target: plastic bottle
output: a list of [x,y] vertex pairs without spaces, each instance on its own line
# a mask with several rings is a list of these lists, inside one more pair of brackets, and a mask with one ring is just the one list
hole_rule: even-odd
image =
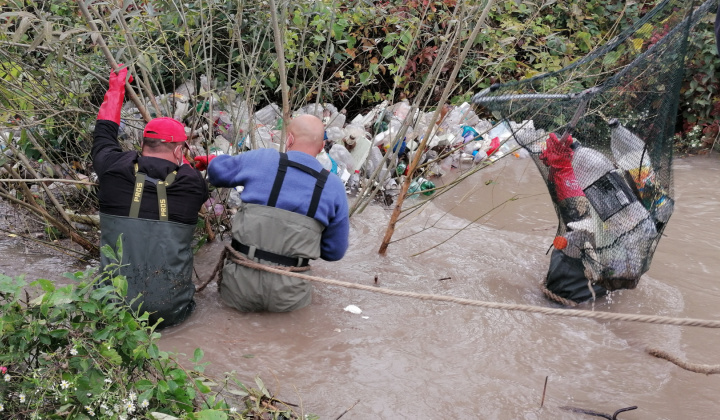
[[[407,193],[409,195],[417,192],[420,191],[420,184],[417,179],[415,180],[413,180],[409,186]],[[416,196],[418,195],[413,195]]]
[[420,184],[420,191],[421,189],[423,195],[429,196],[433,194],[436,187],[434,183],[433,182],[423,178],[419,178],[423,180]]
[[329,151],[330,157],[340,165],[341,164],[351,173],[355,171],[355,163],[353,158],[349,151],[341,144],[333,144]]
[[656,174],[651,164],[649,153],[643,140],[638,137],[627,129],[616,119],[611,119],[608,123],[611,129],[611,147],[614,158],[619,168],[628,171],[635,183],[642,202],[646,209],[650,210],[657,221],[666,223],[672,213],[674,205],[673,201],[657,183]]
[[[621,171],[616,169],[613,163],[601,153],[576,142],[572,146],[575,152],[572,162],[572,166],[579,184],[592,207],[591,218],[595,223],[594,232],[598,263],[603,268],[602,278],[606,281],[631,281],[630,286],[634,287],[633,281],[637,281],[646,266],[646,260],[649,254],[649,247],[657,235],[657,231],[648,212],[632,191]],[[568,226],[574,229],[580,225],[591,225],[586,219]],[[618,283],[601,283],[610,290],[617,288]]]
[[348,185],[350,194],[353,195],[357,194],[358,191],[360,186],[360,172],[359,170],[355,170],[348,181],[347,184]]
[[405,172],[407,168],[407,165],[403,162],[401,162],[397,165],[396,170],[396,174],[399,176],[403,175]]
[[316,157],[318,161],[322,164],[324,168],[330,172],[338,174],[338,169],[337,162],[335,162],[325,150],[321,150],[321,151]]

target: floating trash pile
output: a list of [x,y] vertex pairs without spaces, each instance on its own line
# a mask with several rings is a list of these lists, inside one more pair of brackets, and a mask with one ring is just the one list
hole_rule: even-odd
[[[541,130],[536,132],[531,121],[497,123],[479,117],[468,102],[458,106],[444,105],[437,122],[433,122],[435,111],[412,110],[410,103],[404,100],[393,104],[384,101],[368,111],[350,118],[345,110],[332,104],[308,104],[291,112],[292,116],[311,114],[321,119],[325,126],[326,148],[316,157],[326,169],[340,177],[351,197],[366,189],[376,190],[373,196],[379,201],[389,205],[397,198],[411,162],[416,153],[423,153],[407,194],[409,198],[428,198],[437,190],[438,179],[452,171],[464,171],[483,163],[487,164],[511,153],[520,159],[530,155],[515,141],[518,136],[537,138],[547,135]],[[145,100],[145,105],[150,116],[171,116],[185,124],[190,146],[190,162],[194,156],[209,154],[236,154],[259,148],[280,148],[283,124],[281,107],[273,103],[254,111],[247,99],[231,90],[212,89],[205,76],[200,76],[198,90],[192,80],[185,81],[173,92]],[[30,162],[37,170],[36,174],[28,173],[20,160],[13,157],[21,133],[0,132],[0,148],[6,156],[16,161],[14,166],[24,178],[63,178],[96,182],[96,177],[89,166],[78,163],[79,169],[72,164],[50,165],[40,160]],[[140,150],[144,123],[140,112],[133,102],[126,101],[123,110],[119,136],[120,144],[127,150]],[[231,215],[239,207],[242,187],[228,191],[214,190],[204,209],[208,214]],[[53,191],[63,204],[73,207],[71,196],[77,196],[78,189],[91,190],[89,185],[49,183],[47,191]],[[44,188],[32,185],[33,193],[43,194]],[[426,135],[430,136],[422,150],[417,150]]]

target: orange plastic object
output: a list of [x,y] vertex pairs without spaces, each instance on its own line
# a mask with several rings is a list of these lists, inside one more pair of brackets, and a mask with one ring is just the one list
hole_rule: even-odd
[[568,243],[567,239],[565,237],[561,236],[556,236],[553,241],[553,245],[556,249],[561,250],[567,247]]

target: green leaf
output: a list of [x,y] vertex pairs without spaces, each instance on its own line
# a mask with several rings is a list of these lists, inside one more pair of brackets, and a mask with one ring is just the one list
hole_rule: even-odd
[[157,382],[157,390],[160,392],[165,393],[169,391],[170,390],[167,382],[163,380],[161,380]]
[[111,362],[115,364],[120,364],[122,363],[122,359],[115,349],[102,345],[101,347],[100,354],[105,357]]
[[249,395],[249,393],[241,390],[229,389],[226,391],[229,392],[231,394],[242,397],[245,397]]
[[70,332],[66,329],[55,329],[57,330],[50,331],[50,335],[54,338],[58,339],[66,337],[69,333]]
[[123,248],[122,234],[120,234],[117,239],[116,244],[116,252],[118,260],[118,262],[122,262]]
[[388,58],[392,56],[395,51],[394,47],[390,45],[387,45],[383,48],[382,53],[382,54],[384,58]]
[[262,392],[265,397],[270,398],[271,398],[271,396],[268,391],[265,387],[264,383],[260,377],[256,377],[255,380],[256,383],[260,391]]
[[159,358],[159,350],[157,345],[155,344],[151,344],[148,349],[148,353],[151,358],[155,359]]
[[143,379],[138,381],[135,383],[136,390],[137,388],[139,391],[143,391],[154,388],[153,387],[153,383],[147,379]]
[[202,382],[196,378],[195,383],[199,391],[204,394],[211,392],[211,388],[207,386]]
[[174,369],[169,372],[169,376],[174,380],[183,382],[187,377],[186,372],[181,369]]
[[190,360],[194,363],[199,363],[202,359],[204,356],[204,351],[200,348],[196,348],[194,352],[194,357]]
[[149,389],[138,396],[138,402],[141,403],[146,400],[149,401],[152,399],[153,389],[154,388],[151,388]]
[[359,77],[361,84],[367,84],[368,80],[369,82],[370,76],[371,76],[369,72],[363,72],[359,74]]
[[46,279],[38,279],[30,284],[30,286],[34,286],[38,285],[46,292],[51,292],[55,291],[55,285],[50,281]]
[[102,254],[107,258],[114,261],[118,261],[117,257],[116,257],[115,253],[110,246],[106,244],[101,249]]
[[124,276],[116,276],[112,278],[113,285],[116,289],[117,293],[121,296],[125,297],[127,294],[128,283],[126,277]]
[[14,277],[10,277],[0,273],[0,293],[16,296],[20,293],[27,284],[24,279],[24,276]]

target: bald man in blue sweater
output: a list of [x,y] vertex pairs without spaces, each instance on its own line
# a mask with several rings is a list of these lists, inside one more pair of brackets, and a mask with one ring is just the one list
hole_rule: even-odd
[[[330,174],[315,157],[324,147],[324,127],[321,120],[311,115],[302,115],[292,120],[287,129],[287,153],[280,153],[273,149],[259,149],[233,156],[223,155],[208,159],[201,157],[195,159],[200,170],[206,164],[210,183],[218,187],[244,186],[241,196],[242,203],[233,221],[232,245],[235,250],[249,258],[267,265],[302,267],[308,266],[310,260],[320,258],[330,261],[340,260],[348,248],[349,222],[347,196],[341,180],[334,174]],[[286,312],[301,308],[311,303],[312,287],[308,282],[297,278],[249,268],[227,261],[223,271],[220,293],[224,302],[243,312],[269,311],[274,312]]]

